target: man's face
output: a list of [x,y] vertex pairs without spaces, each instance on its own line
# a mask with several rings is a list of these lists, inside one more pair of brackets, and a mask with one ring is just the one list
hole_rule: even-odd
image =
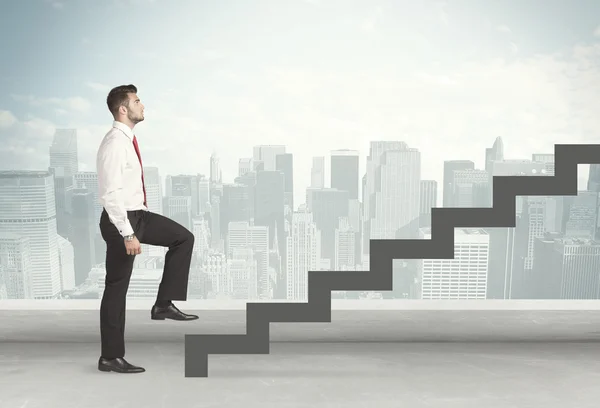
[[144,120],[144,106],[139,99],[136,94],[130,92],[129,96],[129,100],[127,112],[127,116],[130,121],[135,124],[140,122]]

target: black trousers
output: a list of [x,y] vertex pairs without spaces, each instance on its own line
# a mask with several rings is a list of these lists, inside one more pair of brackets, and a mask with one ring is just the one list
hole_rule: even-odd
[[[126,297],[132,272],[135,255],[128,255],[123,238],[104,210],[100,218],[100,226],[101,234],[106,244],[106,271],[105,286],[100,309],[101,353],[102,357],[109,358],[124,357],[125,351],[124,337],[125,325]],[[163,274],[157,295],[157,300],[186,300],[187,295],[189,271],[193,252],[194,238],[193,234],[187,229],[173,220],[158,214],[142,210],[128,212],[128,218],[140,243],[170,248],[166,254]]]

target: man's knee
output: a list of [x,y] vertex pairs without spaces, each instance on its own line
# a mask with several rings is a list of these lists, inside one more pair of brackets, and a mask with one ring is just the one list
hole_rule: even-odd
[[193,246],[195,241],[195,238],[192,232],[186,229],[186,232],[184,236],[184,242],[188,245]]

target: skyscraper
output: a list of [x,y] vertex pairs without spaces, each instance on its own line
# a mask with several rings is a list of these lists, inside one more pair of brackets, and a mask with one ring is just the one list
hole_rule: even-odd
[[147,197],[147,203],[149,211],[163,215],[163,200],[162,185],[159,173],[159,169],[156,167],[144,167],[144,180]]
[[284,205],[289,206],[290,210],[294,210],[294,202],[293,198],[294,194],[294,185],[293,180],[294,176],[293,169],[293,156],[290,152],[276,155],[276,170],[282,172],[284,176]]
[[32,293],[35,298],[42,299],[53,298],[61,292],[61,281],[57,242],[56,212],[54,190],[54,178],[50,172],[38,171],[1,171],[0,176],[0,204],[0,232],[7,232],[29,238],[32,285]]
[[[98,221],[95,226],[97,235],[100,233],[99,222],[100,218],[103,208],[98,199],[98,178],[96,172],[84,172],[80,171],[75,174],[75,189],[86,189],[92,193],[94,205],[94,218]],[[145,173],[145,180],[148,177]]]
[[420,212],[420,181],[421,165],[420,152],[416,149],[407,147],[403,149],[385,151],[381,156],[375,179],[375,188],[373,204],[374,215],[371,220],[370,231],[370,239],[398,239],[416,238],[418,231],[418,227]]
[[359,152],[355,150],[341,149],[343,150],[335,150],[331,152],[331,179],[330,183],[331,187],[340,190],[349,192],[349,199],[358,199],[359,195]]
[[238,164],[238,176],[242,176],[247,173],[251,171],[253,171],[253,167],[252,158],[240,158]]
[[443,184],[443,202],[442,207],[456,207],[454,201],[455,171],[464,170],[474,170],[474,162],[467,160],[451,160],[447,161],[444,161]]
[[72,243],[68,240],[57,234],[57,243],[59,255],[60,283],[61,287],[61,291],[67,291],[75,289],[75,252]]
[[75,182],[74,178],[78,170],[77,130],[73,129],[56,129],[52,143],[49,149],[49,155],[50,163],[49,170],[54,176],[56,214],[57,230],[60,235],[66,238],[70,237],[70,227],[72,192]]
[[584,238],[561,237],[557,234],[547,234],[546,236],[538,238],[535,244],[535,253],[536,261],[533,272],[527,286],[527,298],[540,299],[598,299],[600,295],[600,242]]
[[210,182],[216,184],[221,183],[222,181],[222,175],[220,165],[220,160],[217,155],[216,153],[213,153],[210,158]]
[[280,253],[285,254],[284,208],[284,176],[282,172],[278,171],[259,171],[257,175],[255,188],[254,223],[259,226],[267,226],[269,229],[269,242],[273,241],[276,234],[280,247]]
[[303,206],[293,213],[290,234],[287,238],[287,299],[294,301],[303,301],[307,300],[308,292],[308,271],[319,271],[320,259],[320,232],[312,218],[312,214]]
[[191,197],[181,195],[183,196],[165,196],[163,205],[166,216],[180,224],[186,228],[191,230],[192,226],[192,210]]
[[[479,229],[470,229],[463,228],[455,230],[455,254],[453,259],[421,259],[421,299],[474,299],[481,300],[486,299],[489,247],[489,237],[485,230]],[[431,239],[431,230],[427,228],[421,230],[421,239]]]
[[190,216],[194,217],[203,213],[202,210],[201,199],[209,199],[200,194],[200,183],[204,180],[204,176],[200,174],[194,175],[185,175],[182,174],[173,176],[169,175],[167,177],[167,197],[190,197]]
[[489,180],[488,174],[485,170],[471,169],[465,169],[463,170],[454,170],[452,190],[448,192],[450,196],[450,202],[453,207],[490,207]]
[[335,253],[333,265],[333,270],[353,270],[356,266],[356,247],[355,240],[357,235],[349,222],[347,217],[341,217],[335,231]]
[[562,197],[566,203],[565,210],[565,222],[564,231],[565,235],[571,238],[576,238],[595,239],[599,204],[598,193],[591,191],[579,191],[578,195]]
[[95,218],[94,201],[94,194],[86,189],[75,189],[73,196],[73,222],[72,243],[74,251],[74,264],[75,286],[81,285],[87,278],[89,273],[96,262],[95,255],[95,235],[96,225],[100,222]]
[[[363,225],[362,229],[363,235],[361,241],[363,254],[368,254],[370,249],[369,244],[370,239],[374,239],[378,237],[373,235],[373,226],[374,220],[377,215],[377,207],[376,202],[381,203],[381,187],[380,168],[383,154],[387,151],[396,151],[408,149],[408,145],[402,141],[371,141],[369,154],[366,164],[366,173],[363,179],[362,199],[363,221]],[[416,200],[420,198],[417,190],[415,190]]]
[[340,217],[348,218],[349,214],[349,192],[340,190],[333,188],[325,188],[323,189],[314,189],[308,190],[311,196],[310,203],[311,222],[314,222],[321,234],[320,243],[321,244],[320,251],[322,259],[328,259],[332,270],[335,263],[335,232],[339,225],[339,221]]
[[253,161],[258,163],[262,163],[262,170],[267,171],[276,171],[276,156],[282,154],[286,154],[286,147],[283,145],[258,145],[254,146],[253,153]]
[[325,178],[325,170],[324,157],[321,156],[312,158],[311,177],[311,181],[310,188],[324,188],[325,184],[324,182]]
[[33,286],[31,264],[31,251],[29,243],[30,239],[26,236],[8,232],[0,232],[0,285],[2,281],[6,285],[7,295],[8,299],[29,299],[33,298],[33,294],[32,290]]
[[223,184],[223,196],[220,202],[220,225],[221,237],[226,240],[229,222],[248,221],[254,216],[254,205],[253,200],[252,187],[243,184],[235,183],[233,184]]
[[544,169],[546,174],[550,176],[553,176],[555,172],[555,155],[548,153],[533,153],[532,156],[532,161],[537,162],[544,163],[545,167]]
[[491,171],[491,166],[494,161],[504,161],[504,148],[502,139],[499,135],[495,140],[491,148],[486,148],[485,169],[488,173]]
[[229,278],[231,290],[231,298],[236,299],[254,300],[259,299],[258,280],[257,275],[258,263],[255,257],[255,253],[252,248],[237,248],[232,251],[231,255],[227,260],[227,273]]
[[587,188],[588,191],[600,192],[600,164],[590,164],[589,168],[589,172]]
[[269,253],[269,243],[268,228],[265,226],[258,226],[246,221],[230,222],[228,225],[227,257],[232,259],[236,250],[252,249],[252,259],[256,260],[256,270],[255,274],[257,281],[255,286],[259,297],[264,298],[269,298],[273,286],[273,282],[268,274],[269,261],[268,257]]
[[52,144],[49,149],[50,163],[50,168],[65,168],[64,175],[66,177],[73,177],[78,171],[78,146],[77,133],[76,129],[56,129]]
[[431,227],[431,216],[432,208],[437,206],[437,181],[433,180],[421,180],[420,185],[420,214],[419,227]]

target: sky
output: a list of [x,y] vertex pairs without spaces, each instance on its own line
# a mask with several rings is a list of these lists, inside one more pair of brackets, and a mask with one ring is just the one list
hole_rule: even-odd
[[49,148],[55,128],[78,128],[80,170],[95,171],[95,153],[113,120],[106,106],[106,94],[113,86],[132,83],[139,87],[138,95],[146,107],[146,120],[135,127],[145,166],[159,166],[162,178],[167,174],[209,174],[209,157],[214,151],[220,158],[225,183],[234,181],[239,157],[251,157],[254,144],[284,144],[294,156],[295,203],[303,203],[313,156],[328,156],[332,149],[360,150],[360,177],[364,174],[370,140],[402,140],[421,151],[422,179],[442,180],[443,160],[468,159],[483,168],[485,151],[501,135],[507,159],[530,159],[532,153],[552,153],[556,143],[595,143],[600,142],[598,104],[600,93],[600,1],[532,1],[496,0],[476,1],[280,0],[260,1],[72,0],[0,1],[0,141],[0,169],[47,169]]

